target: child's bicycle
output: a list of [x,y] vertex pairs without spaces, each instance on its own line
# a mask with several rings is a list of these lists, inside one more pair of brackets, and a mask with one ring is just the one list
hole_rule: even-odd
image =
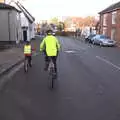
[[48,69],[49,75],[50,88],[54,88],[55,81],[57,78],[56,72],[55,71],[55,67],[53,63],[51,58],[50,57],[50,61]]
[[27,72],[28,72],[28,67],[30,66],[31,67],[32,66],[30,62],[29,64],[29,57],[25,57],[24,64],[24,71]]
[[[24,70],[25,72],[28,72],[28,67],[32,67],[32,63],[29,62],[32,62],[29,60],[30,59],[29,56],[26,56],[24,61]],[[35,49],[32,49],[32,56],[31,57],[33,56],[33,53],[35,54]],[[33,52],[34,51],[34,52]]]

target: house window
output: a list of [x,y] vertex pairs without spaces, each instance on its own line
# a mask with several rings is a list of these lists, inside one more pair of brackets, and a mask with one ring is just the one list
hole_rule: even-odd
[[104,14],[103,19],[103,26],[106,26],[107,24],[107,19],[108,15],[106,14]]
[[32,25],[29,26],[29,31],[32,31]]
[[107,28],[105,27],[103,27],[103,35],[107,35]]
[[115,40],[116,29],[114,27],[111,31],[111,39]]
[[18,12],[16,16],[18,21],[19,21],[20,17],[19,19],[19,14]]
[[116,24],[116,22],[117,12],[115,11],[116,12],[112,12],[112,24]]

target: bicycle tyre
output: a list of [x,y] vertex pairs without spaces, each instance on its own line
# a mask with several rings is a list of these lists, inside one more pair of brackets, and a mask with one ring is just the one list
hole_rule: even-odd
[[24,71],[27,72],[28,72],[28,59],[25,59],[24,64]]
[[50,75],[50,88],[52,88],[53,90],[54,86],[54,71],[52,67],[50,70],[49,77]]

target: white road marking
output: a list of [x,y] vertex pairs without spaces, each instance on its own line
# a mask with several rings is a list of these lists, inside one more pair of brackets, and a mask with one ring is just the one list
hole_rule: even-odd
[[119,70],[120,70],[120,67],[107,60],[99,56],[96,56],[96,58],[106,63]]
[[69,50],[64,52],[68,53],[75,53],[75,51]]

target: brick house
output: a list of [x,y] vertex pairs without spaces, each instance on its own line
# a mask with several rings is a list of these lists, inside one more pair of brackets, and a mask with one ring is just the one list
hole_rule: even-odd
[[118,3],[113,4],[99,13],[100,15],[100,22],[99,33],[102,34],[109,36],[110,38],[116,40],[119,45],[120,43],[120,2],[116,2]]

